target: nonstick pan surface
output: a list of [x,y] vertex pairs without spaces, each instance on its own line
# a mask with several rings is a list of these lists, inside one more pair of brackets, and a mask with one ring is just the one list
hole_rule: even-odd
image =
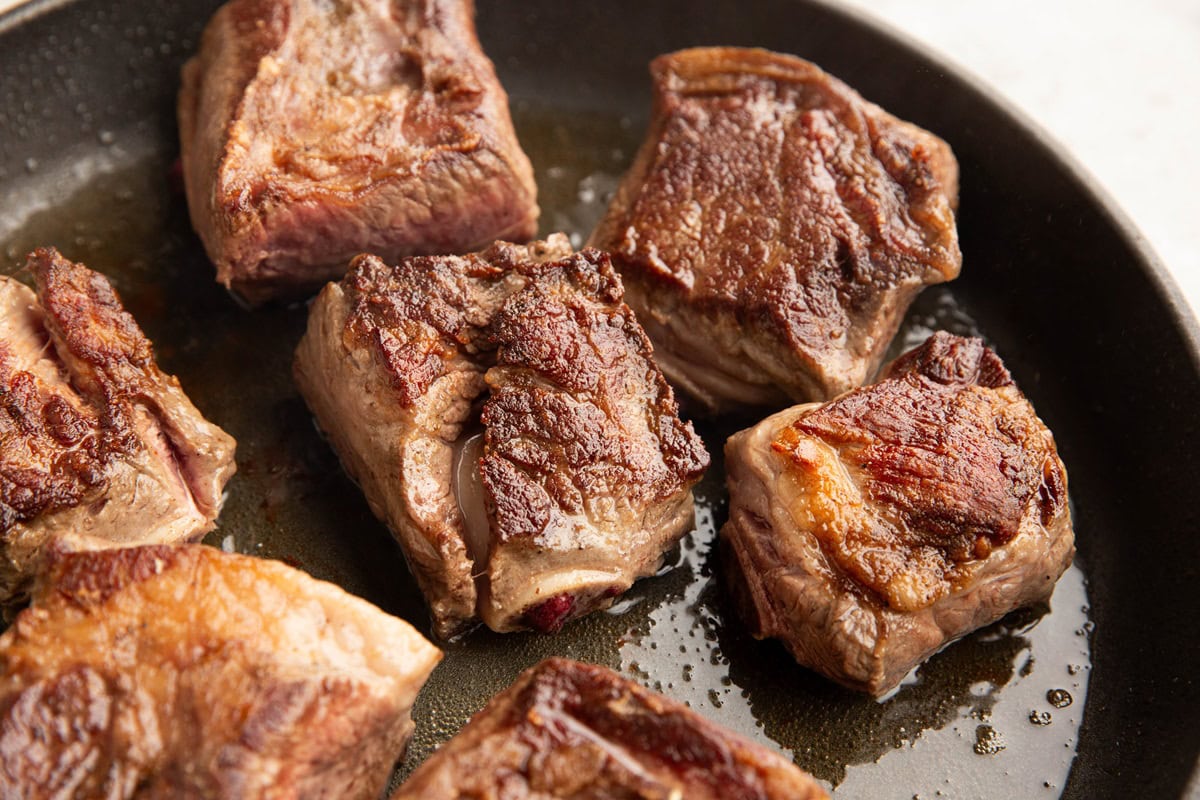
[[[1200,640],[1197,635],[1200,540],[1195,488],[1199,483],[1200,337],[1179,296],[1139,235],[1063,154],[1003,104],[917,49],[842,11],[815,2],[502,2],[479,0],[479,34],[511,97],[519,137],[535,164],[543,208],[542,233],[562,229],[584,238],[642,137],[649,106],[648,61],[662,52],[699,44],[758,45],[812,59],[889,110],[948,139],[962,164],[960,231],[965,263],[961,279],[922,295],[897,345],[917,342],[934,327],[983,335],[996,347],[1056,437],[1069,471],[1079,554],[1048,606],[1020,612],[943,650],[882,703],[844,691],[796,666],[777,643],[754,641],[742,633],[722,591],[712,539],[726,512],[720,451],[726,435],[754,419],[699,424],[716,462],[699,490],[698,530],[668,559],[676,568],[638,585],[614,609],[571,624],[559,636],[473,634],[453,645],[416,704],[417,735],[397,773],[397,781],[523,668],[550,654],[563,654],[612,666],[787,754],[846,797],[1177,797],[1189,795],[1200,751]],[[245,311],[221,290],[190,226],[172,165],[178,152],[173,109],[179,70],[217,3],[41,1],[0,17],[0,252],[6,273],[15,273],[32,247],[49,244],[109,275],[171,370],[203,411],[237,437],[239,469],[212,545],[287,560],[429,630],[426,611],[399,551],[314,429],[290,378],[290,357],[306,320],[303,306]]]

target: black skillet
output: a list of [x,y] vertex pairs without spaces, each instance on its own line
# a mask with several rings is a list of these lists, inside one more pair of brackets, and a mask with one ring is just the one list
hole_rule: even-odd
[[[1064,155],[1000,102],[920,51],[847,13],[815,2],[627,1],[587,4],[545,0],[505,3],[479,0],[479,34],[511,95],[519,136],[536,164],[543,203],[543,228],[585,233],[641,136],[648,106],[647,62],[661,52],[695,44],[745,44],[795,53],[821,64],[891,111],[937,132],[952,144],[962,165],[961,233],[965,264],[961,280],[922,296],[904,335],[913,341],[932,325],[982,333],[995,345],[1056,436],[1070,473],[1079,555],[1048,608],[1020,612],[938,654],[892,698],[882,704],[841,691],[796,667],[776,644],[749,641],[727,613],[709,543],[724,513],[719,460],[702,488],[697,534],[673,558],[676,570],[637,586],[615,613],[595,615],[554,637],[476,633],[454,646],[417,703],[418,732],[398,779],[521,669],[546,654],[561,653],[612,665],[789,754],[847,797],[1181,797],[1200,787],[1200,642],[1192,626],[1199,610],[1200,527],[1196,507],[1200,442],[1200,331],[1144,240]],[[40,1],[0,17],[0,250],[9,273],[36,244],[51,244],[109,274],[197,404],[239,439],[239,471],[213,544],[289,560],[427,628],[425,613],[399,554],[316,434],[288,378],[289,356],[305,321],[303,308],[242,311],[219,289],[192,233],[171,166],[177,150],[174,116],[178,71],[216,3]],[[702,428],[713,451],[741,420]]]

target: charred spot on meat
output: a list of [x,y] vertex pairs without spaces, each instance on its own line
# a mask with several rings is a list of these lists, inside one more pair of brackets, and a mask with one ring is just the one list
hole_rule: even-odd
[[650,691],[602,667],[557,658],[548,660],[523,673],[514,684],[491,700],[458,735],[442,746],[389,799],[447,800],[463,797],[502,797],[512,800],[622,798],[633,800],[817,800],[828,796],[811,777],[777,754],[716,725],[681,704]]
[[0,602],[11,602],[22,598],[43,551],[50,542],[78,550],[195,539],[212,529],[223,500],[223,488],[235,470],[233,438],[202,417],[175,379],[157,369],[151,345],[103,276],[66,259],[53,249],[41,249],[28,256],[27,269],[36,282],[36,292],[11,278],[0,278]]
[[938,332],[922,345],[897,359],[877,383],[846,393],[828,403],[794,406],[730,438],[725,449],[731,514],[721,533],[733,595],[754,635],[781,638],[799,662],[847,686],[879,695],[891,689],[914,667],[946,643],[994,621],[1012,610],[1046,600],[1074,555],[1074,538],[1067,498],[1067,475],[1051,434],[1011,378],[998,356],[980,341]]
[[342,275],[351,256],[370,251],[390,260],[414,254],[469,252],[500,238],[522,241],[534,235],[538,213],[531,165],[516,141],[505,94],[476,37],[471,0],[348,0],[332,4],[310,0],[232,0],[218,10],[206,28],[198,55],[185,65],[178,109],[184,180],[193,224],[217,270],[218,280],[252,303],[302,294]]
[[893,117],[817,67],[793,56],[737,48],[697,48],[659,57],[652,64],[654,108],[648,136],[588,244],[610,252],[627,288],[628,300],[647,329],[666,377],[702,410],[713,411],[826,399],[863,383],[873,375],[909,304],[923,286],[955,278],[961,263],[953,212],[957,191],[957,164],[948,146],[934,135]]
[[53,555],[37,583],[32,602],[0,640],[0,796],[140,798],[171,797],[250,798],[293,797],[378,798],[414,728],[409,715],[414,698],[442,654],[404,622],[339,589],[277,562],[226,553],[200,545],[175,545]]
[[375,512],[394,532],[431,607],[438,635],[450,636],[479,620],[498,632],[529,628],[553,632],[573,617],[607,606],[637,578],[653,574],[663,555],[693,524],[692,487],[708,465],[708,455],[691,426],[680,421],[672,394],[653,361],[649,342],[622,297],[622,286],[607,257],[595,251],[573,252],[562,234],[526,246],[498,243],[478,255],[410,258],[393,267],[372,256],[358,257],[341,283],[328,285],[315,302],[295,362],[296,381],[314,414]]

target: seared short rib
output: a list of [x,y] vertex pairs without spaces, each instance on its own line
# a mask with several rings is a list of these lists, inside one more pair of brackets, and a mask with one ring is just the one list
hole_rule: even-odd
[[328,285],[314,303],[295,363],[296,382],[350,474],[360,483],[373,510],[394,532],[431,607],[439,635],[452,635],[479,618],[497,632],[529,627],[552,632],[570,618],[608,605],[638,578],[654,573],[667,549],[692,527],[692,487],[708,464],[708,454],[690,426],[680,421],[672,393],[651,357],[651,346],[622,297],[621,284],[607,257],[593,250],[573,254],[564,236],[524,246],[502,243],[470,256],[410,258],[393,267],[370,255],[356,259],[342,282]]
[[513,685],[492,699],[457,736],[441,747],[392,795],[390,800],[454,800],[467,797],[524,800],[815,800],[828,797],[813,779],[778,754],[715,725],[679,703],[652,692],[604,668],[563,659],[549,659],[522,674]]
[[725,448],[731,517],[722,530],[726,570],[745,620],[756,637],[779,637],[802,664],[852,688],[880,695],[897,685],[911,669],[947,643],[1018,609],[1047,599],[1074,554],[1074,538],[1067,498],[1067,477],[1052,436],[1013,381],[998,356],[979,340],[939,333],[894,362],[881,380],[822,404],[801,405],[779,413],[730,438]]
[[390,260],[413,254],[471,251],[500,238],[523,240],[535,234],[538,212],[531,165],[517,143],[504,92],[476,37],[471,0],[232,0],[218,10],[205,31],[198,55],[185,65],[178,108],[183,170],[192,222],[217,268],[217,279],[252,303],[305,293],[342,274],[350,257],[368,251]]
[[666,377],[703,409],[714,412],[749,406],[779,407],[795,401],[824,400],[871,379],[906,310],[922,286],[955,278],[961,263],[953,211],[957,190],[957,166],[948,145],[933,135],[888,114],[812,64],[791,56],[737,48],[696,48],[663,56],[653,61],[654,107],[648,136],[589,243],[611,253],[627,287],[627,298],[648,332]]
[[56,555],[38,582],[32,604],[0,639],[0,797],[204,798],[378,798],[413,730],[409,712],[416,694],[440,658],[440,652],[404,622],[341,590],[281,563],[226,553],[196,544]]
[[159,371],[150,344],[103,276],[65,258],[51,248],[31,253],[26,266],[36,282],[36,293],[16,280],[0,277],[0,602],[21,598],[45,547],[52,541],[74,550],[195,539],[212,529],[223,500],[224,486],[235,470],[233,439],[201,416],[174,378]]

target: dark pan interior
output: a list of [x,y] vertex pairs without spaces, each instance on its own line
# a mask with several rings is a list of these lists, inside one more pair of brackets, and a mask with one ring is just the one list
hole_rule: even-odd
[[[964,274],[947,292],[926,294],[920,311],[943,324],[977,327],[993,342],[1052,431],[1070,471],[1079,557],[1090,603],[1081,631],[1092,660],[1081,727],[1063,744],[1077,753],[1067,781],[1042,790],[1070,798],[1185,795],[1200,752],[1200,638],[1194,633],[1200,548],[1197,507],[1188,500],[1199,479],[1200,356],[1196,328],[1138,236],[1041,137],[986,94],[910,46],[840,11],[815,3],[762,0],[749,5],[671,0],[584,4],[539,0],[511,3],[479,1],[479,34],[512,98],[520,136],[538,165],[546,228],[585,228],[595,206],[579,200],[579,181],[587,175],[618,175],[640,138],[649,99],[646,65],[654,55],[691,44],[747,44],[796,53],[825,67],[885,107],[936,132],[952,143],[962,167],[961,231]],[[214,543],[291,560],[424,626],[422,606],[398,553],[316,434],[287,377],[291,351],[305,321],[302,307],[245,313],[214,285],[169,173],[175,155],[174,100],[179,69],[217,3],[92,2],[35,2],[0,19],[0,233],[6,271],[13,272],[33,245],[49,244],[112,275],[127,302],[199,406],[238,437],[240,470]],[[821,759],[869,761],[904,745],[878,733],[909,711],[929,730],[952,724],[917,687],[889,706],[839,693],[793,667],[777,648],[747,641],[722,620],[722,597],[687,593],[713,573],[713,562],[701,537],[677,557],[681,567],[632,597],[641,604],[625,618],[606,614],[554,638],[478,634],[455,646],[418,706],[420,733],[405,770],[522,667],[553,651],[588,658],[639,673],[620,648],[659,623],[648,609],[660,601],[717,621],[694,629],[720,642],[729,660],[719,667],[740,687],[744,672],[772,671],[746,681],[762,736],[787,744],[799,763],[836,784],[839,774]],[[1028,634],[1040,617],[1032,611],[936,656],[926,682],[964,694],[997,661],[989,651]],[[971,796],[1006,784],[953,782],[983,762],[968,752],[913,765],[913,783],[880,785],[864,796]],[[723,513],[719,471],[705,485],[703,529],[709,534]],[[1036,629],[1045,637],[1071,620],[1056,608]],[[719,448],[725,428],[705,428],[710,447]],[[1032,728],[1007,731],[1010,741],[1032,736]],[[1011,668],[991,682],[1016,681]]]

